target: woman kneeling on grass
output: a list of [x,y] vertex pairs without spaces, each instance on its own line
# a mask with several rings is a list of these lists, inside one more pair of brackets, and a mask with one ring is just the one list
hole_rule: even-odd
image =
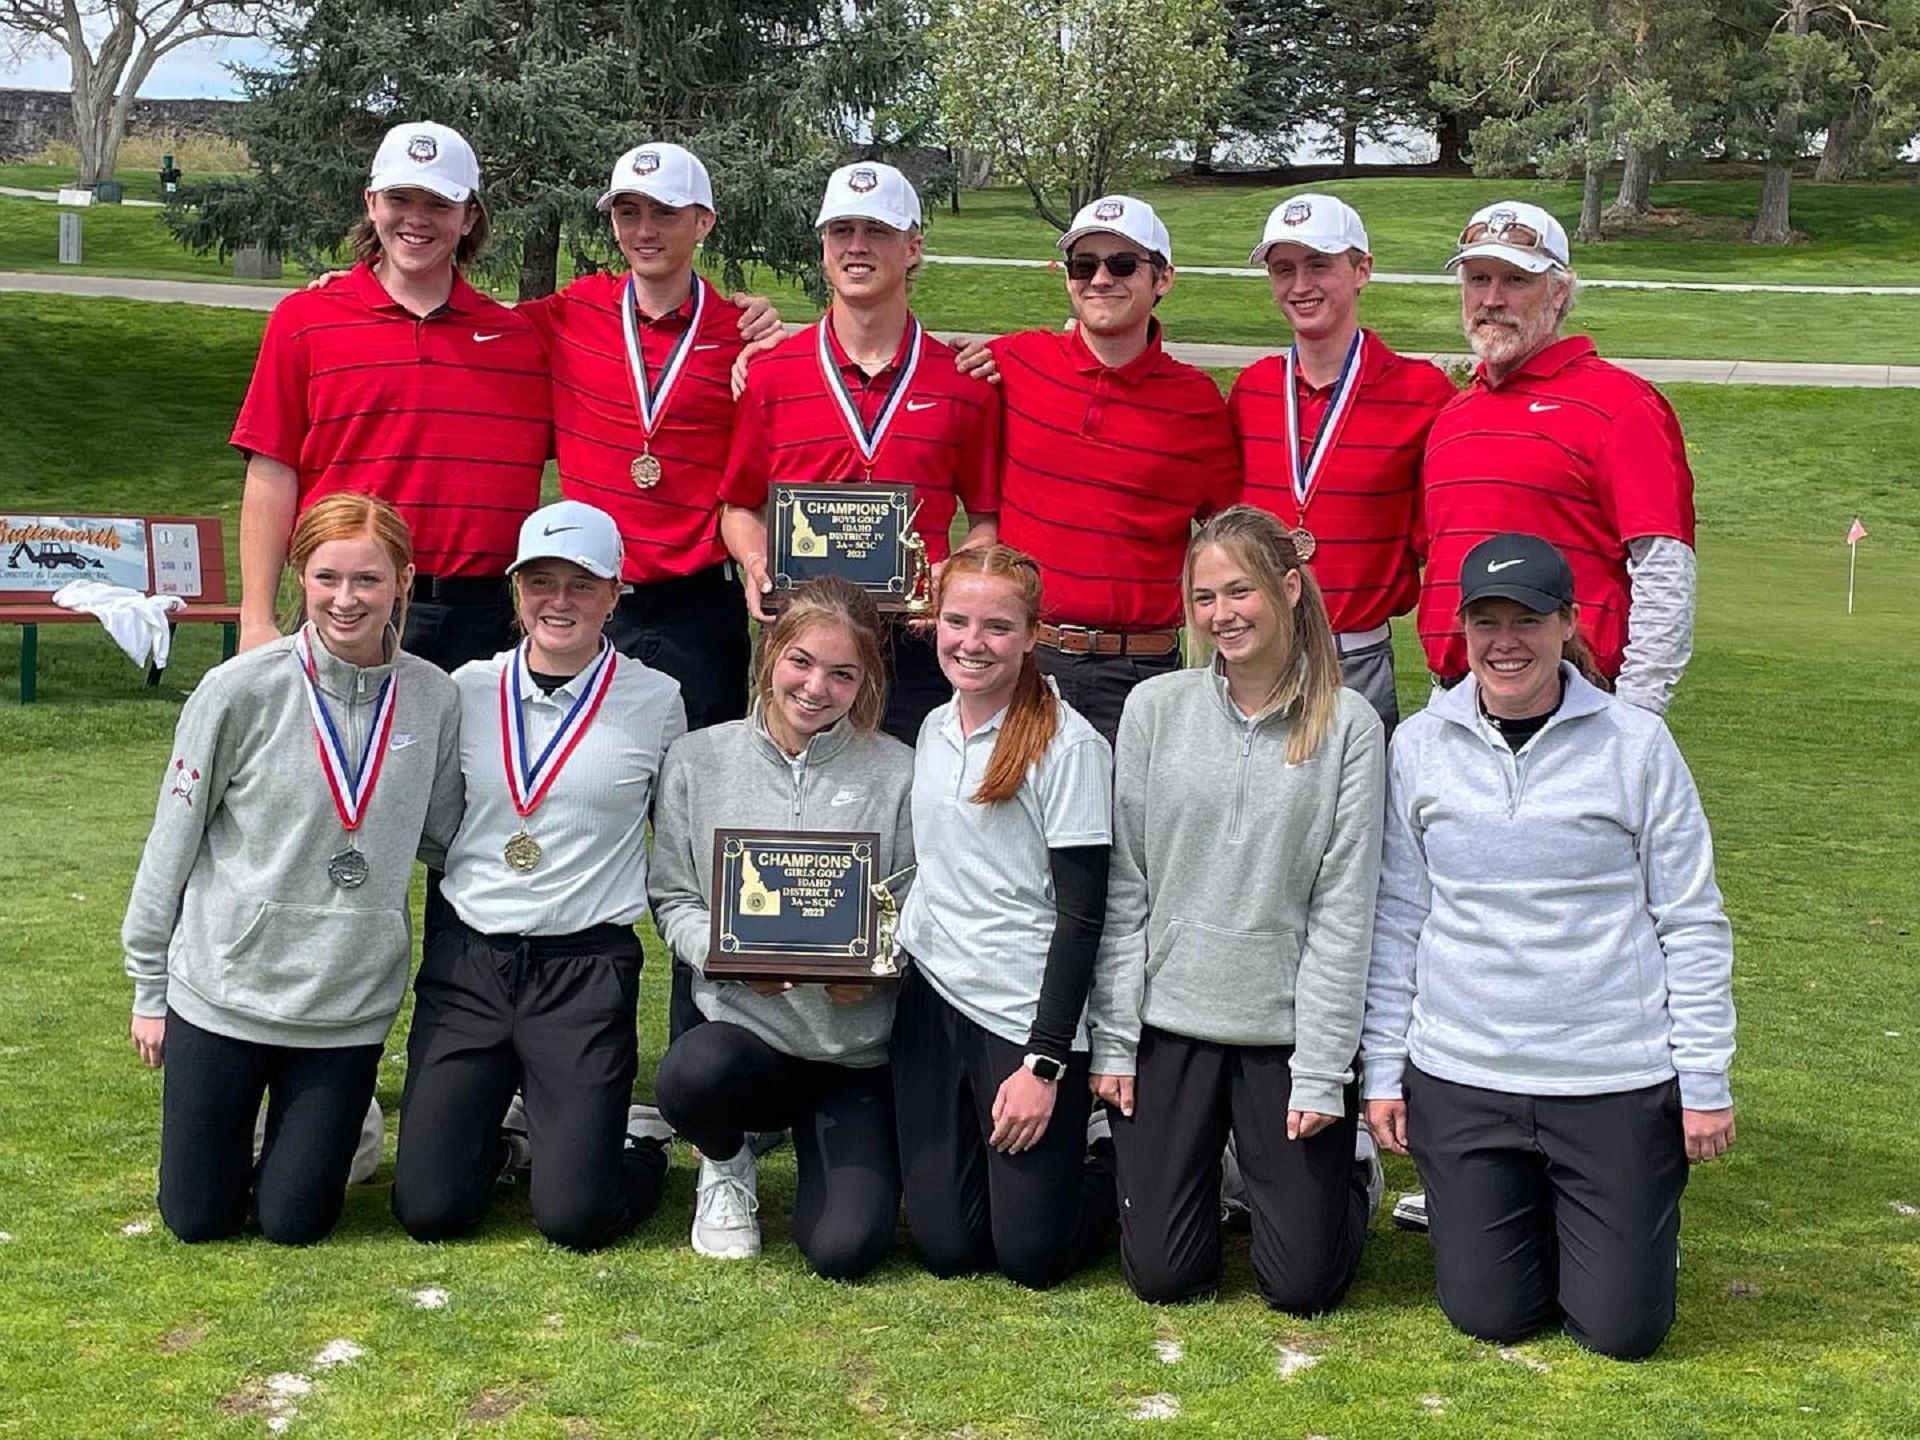
[[1463,561],[1460,592],[1470,675],[1400,728],[1393,743],[1387,827],[1363,1045],[1369,1124],[1382,1145],[1415,1158],[1426,1189],[1439,1304],[1456,1327],[1483,1340],[1510,1341],[1558,1323],[1583,1347],[1619,1359],[1644,1359],[1660,1345],[1674,1319],[1680,1205],[1690,1163],[1721,1155],[1735,1138],[1728,1072],[1733,1051],[1732,940],[1714,875],[1711,840],[1694,782],[1663,722],[1590,684],[1576,625],[1572,574],[1560,552],[1532,535],[1496,535]]
[[[166,1225],[187,1242],[233,1237],[252,1215],[269,1240],[298,1245],[320,1240],[335,1227],[386,1036],[403,998],[411,954],[407,896],[415,854],[436,862],[460,820],[457,711],[452,683],[436,668],[397,648],[413,571],[410,535],[393,510],[366,496],[343,494],[317,501],[294,528],[289,555],[304,590],[304,626],[213,669],[184,705],[123,929],[127,969],[135,985],[131,1040],[146,1064],[164,1067],[159,1204]],[[268,1098],[263,1146],[255,1163],[253,1130],[263,1094]]]
[[[704,1021],[679,1034],[661,1062],[655,1088],[662,1113],[702,1154],[691,1238],[695,1251],[714,1258],[747,1258],[760,1253],[756,1165],[745,1132],[793,1130],[797,1174],[793,1216],[794,1240],[817,1273],[833,1279],[854,1279],[878,1264],[890,1247],[898,1216],[900,1181],[887,1043],[894,1019],[893,984],[819,985],[700,978],[692,992]],[[750,718],[700,730],[674,749],[662,776],[650,886],[657,927],[676,958],[702,973],[709,955],[713,838],[717,827],[877,832],[876,876],[891,876],[912,865],[910,812],[913,754],[877,729],[886,707],[882,622],[872,599],[846,581],[826,578],[799,586],[761,640]]]
[[994,1268],[1029,1288],[1051,1287],[1096,1257],[1115,1213],[1111,1141],[1103,1137],[1088,1150],[1088,1057],[1082,1020],[1104,916],[1111,817],[1111,752],[1105,740],[1042,679],[1033,656],[1042,582],[1034,560],[1001,544],[958,551],[943,567],[935,595],[936,655],[956,695],[924,721],[916,748],[912,811],[919,866],[900,924],[911,966],[902,984],[891,1049],[906,1204],[913,1240],[929,1268],[942,1276]]
[[1364,698],[1345,689],[1322,595],[1285,529],[1269,513],[1238,505],[1211,519],[1191,541],[1185,567],[1187,627],[1216,650],[1213,665],[1147,680],[1129,696],[1118,736],[1114,851],[1101,976],[1091,1011],[1095,1092],[1114,1109],[1124,1272],[1136,1295],[1153,1302],[1187,1301],[1216,1289],[1222,1269],[1218,1199],[1223,1142],[1232,1134],[1251,1212],[1255,1279],[1269,1305],[1305,1315],[1339,1302],[1356,1271],[1369,1217],[1368,1168],[1354,1163],[1359,1101],[1355,1061],[1363,1014],[1384,799],[1383,726]]
[[648,821],[659,767],[686,726],[677,682],[613,651],[601,634],[621,591],[622,540],[610,516],[581,502],[564,501],[534,512],[522,525],[511,578],[521,645],[458,670],[466,814],[447,854],[444,894],[452,917],[427,943],[416,986],[392,1205],[406,1231],[422,1241],[453,1237],[478,1223],[508,1153],[500,1119],[518,1085],[523,1095],[532,1211],[540,1232],[558,1244],[586,1251],[618,1240],[655,1207],[667,1167],[667,1132],[656,1118],[631,1107],[637,1063],[636,1004],[643,952],[633,927],[645,910]]

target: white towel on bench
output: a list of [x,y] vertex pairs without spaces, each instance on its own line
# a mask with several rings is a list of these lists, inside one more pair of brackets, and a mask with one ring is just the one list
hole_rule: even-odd
[[164,669],[169,661],[171,633],[168,617],[171,612],[185,606],[182,596],[149,596],[131,588],[90,580],[75,580],[64,586],[51,597],[54,605],[95,616],[120,648],[139,666]]

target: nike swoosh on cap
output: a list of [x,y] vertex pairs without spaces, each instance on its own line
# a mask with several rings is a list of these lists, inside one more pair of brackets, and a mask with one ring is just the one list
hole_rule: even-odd
[[561,533],[578,530],[580,526],[568,525],[567,526],[555,527],[548,526],[543,528],[543,536],[549,537]]
[[1524,556],[1505,560],[1487,562],[1487,573],[1495,573],[1510,567],[1526,563]]

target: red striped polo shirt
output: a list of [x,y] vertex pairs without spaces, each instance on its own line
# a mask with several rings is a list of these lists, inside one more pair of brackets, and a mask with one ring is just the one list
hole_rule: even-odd
[[[1419,592],[1418,557],[1414,542],[1418,527],[1421,459],[1429,427],[1456,390],[1443,372],[1430,363],[1396,355],[1372,331],[1363,331],[1358,387],[1332,450],[1326,455],[1308,493],[1305,526],[1316,540],[1311,566],[1325,596],[1336,633],[1366,632],[1415,607]],[[1248,367],[1236,380],[1229,401],[1246,469],[1242,500],[1270,512],[1290,527],[1302,523],[1292,484],[1286,425],[1284,356],[1268,356]],[[1334,386],[1312,387],[1296,372],[1300,459],[1304,465],[1327,414]]]
[[1241,461],[1226,403],[1211,376],[1166,354],[1156,320],[1145,351],[1122,367],[1106,367],[1076,332],[1029,331],[992,341],[1006,403],[1000,538],[1040,562],[1047,621],[1123,632],[1176,628],[1184,612],[1179,577],[1193,522],[1236,502],[1241,488]]
[[1429,434],[1423,471],[1426,565],[1419,614],[1419,631],[1432,671],[1448,679],[1466,673],[1466,652],[1456,617],[1460,566],[1471,547],[1496,532],[1538,534],[1562,550],[1572,567],[1581,626],[1603,674],[1617,675],[1626,647],[1630,586],[1626,568],[1627,542],[1640,537],[1671,537],[1692,546],[1695,536],[1694,488],[1679,424],[1669,404],[1650,383],[1596,356],[1591,338],[1573,335],[1543,348],[1495,386],[1480,375],[1440,413]]
[[[915,524],[933,564],[945,559],[957,501],[971,518],[994,513],[1000,504],[996,468],[1001,422],[1000,401],[992,386],[956,372],[952,348],[923,331],[918,366],[869,473],[819,365],[817,346],[823,320],[798,332],[753,362],[739,406],[721,497],[729,505],[758,510],[766,505],[770,483],[852,482],[913,483],[920,508]],[[910,328],[892,362],[871,378],[849,360],[828,324],[829,351],[864,420],[871,425],[881,412],[907,354]]]
[[541,480],[552,438],[547,368],[538,335],[528,320],[476,291],[457,272],[446,304],[426,318],[416,317],[391,298],[366,263],[320,291],[296,291],[277,305],[268,322],[249,390],[229,443],[284,464],[298,472],[300,511],[328,493],[367,492],[395,507],[411,530],[417,568],[422,575],[488,577],[502,575],[516,552],[519,524],[539,504]]
[[[520,307],[545,337],[552,376],[555,440],[563,496],[597,506],[615,518],[625,542],[624,580],[638,585],[686,576],[720,563],[727,557],[716,528],[717,495],[735,418],[730,372],[743,343],[737,330],[741,311],[702,277],[702,319],[649,447],[660,464],[660,481],[650,489],[637,486],[629,467],[647,447],[626,352],[621,315],[627,274],[606,272],[582,277],[556,294]],[[679,309],[658,317],[641,317],[637,333],[650,384],[657,384],[674,346],[692,323],[692,296]]]

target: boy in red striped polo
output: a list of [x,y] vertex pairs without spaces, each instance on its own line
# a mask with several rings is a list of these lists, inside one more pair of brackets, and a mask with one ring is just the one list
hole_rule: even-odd
[[1481,363],[1470,387],[1442,412],[1429,434],[1424,465],[1424,510],[1428,540],[1419,625],[1431,670],[1446,684],[1466,673],[1465,646],[1457,620],[1460,568],[1467,551],[1496,532],[1539,534],[1566,556],[1573,569],[1579,624],[1599,669],[1624,701],[1663,714],[1691,655],[1695,584],[1693,482],[1677,417],[1653,385],[1598,357],[1588,336],[1559,336],[1577,289],[1564,229],[1548,212],[1523,202],[1498,202],[1471,217],[1450,265],[1461,273],[1463,329]]
[[1003,446],[1001,539],[1038,560],[1045,584],[1036,658],[1070,704],[1113,743],[1126,696],[1141,679],[1179,667],[1180,573],[1192,523],[1235,502],[1241,490],[1240,457],[1220,390],[1207,374],[1166,354],[1152,309],[1173,283],[1170,238],[1151,206],[1131,196],[1106,196],[1084,207],[1058,245],[1066,255],[1066,288],[1077,324],[1067,334],[1034,329],[989,344],[1007,406]]
[[[909,306],[908,285],[921,251],[919,196],[897,168],[860,161],[833,172],[817,221],[832,300],[826,316],[756,359],[747,374],[722,487],[722,537],[740,569],[747,606],[756,619],[768,620],[762,598],[771,592],[763,511],[771,483],[862,482],[913,483],[918,510],[914,527],[936,567],[948,554],[950,526],[961,505],[970,524],[964,543],[990,543],[995,533],[1001,400],[990,385],[957,373],[953,350],[924,331]],[[887,732],[911,745],[925,716],[950,694],[928,638],[897,624],[890,629]]]
[[528,320],[474,290],[459,273],[484,247],[489,222],[478,198],[479,164],[465,139],[445,126],[419,121],[393,127],[377,151],[365,197],[366,215],[348,235],[358,264],[339,284],[289,295],[273,312],[231,443],[248,456],[241,516],[242,647],[261,644],[278,633],[273,611],[293,523],[299,513],[325,494],[353,490],[375,495],[400,511],[412,534],[417,568],[403,647],[448,669],[507,647],[512,616],[502,575],[515,552],[520,521],[535,508],[551,437],[549,393],[539,338]]
[[563,496],[595,505],[615,518],[624,543],[624,593],[606,629],[614,647],[679,681],[690,730],[745,716],[749,641],[744,607],[716,529],[717,495],[735,419],[730,370],[743,345],[741,312],[693,268],[694,253],[716,221],[710,176],[700,160],[681,146],[655,142],[633,148],[619,158],[598,205],[629,268],[584,276],[555,294],[519,306],[545,338],[553,388],[555,440]]
[[1294,332],[1286,353],[1261,359],[1240,374],[1229,397],[1246,469],[1243,501],[1266,509],[1295,531],[1297,549],[1309,560],[1328,604],[1346,684],[1370,700],[1391,732],[1399,717],[1388,621],[1413,609],[1420,590],[1416,547],[1422,450],[1433,419],[1456,392],[1443,372],[1430,363],[1396,355],[1358,321],[1358,301],[1373,269],[1368,237],[1358,214],[1335,196],[1303,193],[1275,206],[1249,262],[1267,266],[1275,302]]

